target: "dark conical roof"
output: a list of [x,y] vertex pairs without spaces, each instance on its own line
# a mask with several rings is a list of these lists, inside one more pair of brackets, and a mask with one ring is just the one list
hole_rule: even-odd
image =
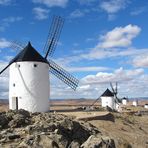
[[17,56],[13,58],[10,62],[11,65],[13,62],[31,61],[33,61],[47,63],[49,62],[43,57],[41,56],[43,55],[39,55],[41,54],[37,52],[32,46],[30,42],[28,42],[28,44],[20,53],[16,55]]
[[127,98],[123,97],[122,100],[127,100]]
[[115,95],[107,88],[106,90],[101,96],[113,97]]

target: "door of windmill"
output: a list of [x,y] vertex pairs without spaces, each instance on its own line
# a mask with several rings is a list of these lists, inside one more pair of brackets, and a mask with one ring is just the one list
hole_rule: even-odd
[[18,97],[12,97],[12,109],[13,109],[16,110],[14,109],[18,110]]

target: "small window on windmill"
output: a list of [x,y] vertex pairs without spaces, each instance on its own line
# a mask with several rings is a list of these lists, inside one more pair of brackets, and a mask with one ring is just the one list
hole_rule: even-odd
[[20,66],[20,64],[15,64],[15,68],[19,68]]
[[13,87],[15,87],[15,83],[13,83]]
[[33,66],[36,68],[38,66],[35,62]]

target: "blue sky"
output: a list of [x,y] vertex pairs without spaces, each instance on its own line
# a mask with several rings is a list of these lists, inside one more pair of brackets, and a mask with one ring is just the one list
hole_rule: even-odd
[[[80,80],[80,84],[76,91],[72,90],[53,76],[50,76],[51,94],[51,98],[96,98],[100,96],[107,87],[110,88],[109,83],[113,81],[113,85],[117,80],[119,89],[119,97],[127,96],[130,97],[144,97],[148,96],[148,46],[147,42],[148,34],[148,23],[147,19],[148,13],[148,0],[27,0],[29,1],[21,0],[0,0],[0,70],[20,51],[10,49],[10,41],[16,40],[21,42],[26,45],[28,41],[31,41],[32,45],[44,56],[43,49],[48,33],[51,21],[53,15],[59,15],[66,19],[65,21],[58,45],[52,58],[57,63]],[[9,69],[0,76],[0,98],[8,98]]]

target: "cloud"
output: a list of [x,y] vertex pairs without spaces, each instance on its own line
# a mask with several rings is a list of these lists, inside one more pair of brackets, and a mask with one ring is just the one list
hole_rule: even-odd
[[84,12],[78,9],[74,10],[70,15],[70,18],[79,18],[84,16],[86,14]]
[[6,28],[10,26],[10,24],[21,21],[21,20],[24,18],[19,16],[15,17],[12,16],[10,17],[5,18],[0,21],[1,22],[0,25],[0,31],[5,31]]
[[133,37],[134,38],[140,33],[141,29],[141,28],[135,25],[132,25],[130,24],[124,27],[117,27],[111,31],[110,31],[106,34],[100,37],[101,43],[100,42],[97,46],[100,48],[107,48],[122,47],[126,47],[130,45],[131,45],[132,41]]
[[129,46],[133,45],[132,44],[132,40],[140,33],[141,28],[135,25],[128,25],[124,27],[117,27],[110,31],[100,37],[100,41],[93,47],[88,49],[85,49],[85,54],[84,51],[82,49],[75,53],[75,55],[71,56],[69,56],[57,59],[56,59],[58,64],[59,63],[66,66],[73,62],[77,62],[77,63],[82,60],[100,60],[104,59],[113,58],[125,57],[127,58],[140,55],[147,53],[147,49],[137,49]]
[[91,42],[97,40],[94,38],[88,38],[84,41],[89,42]]
[[10,46],[10,42],[8,41],[4,38],[0,38],[0,48],[6,48]]
[[148,80],[148,75],[146,75],[144,74],[144,70],[140,68],[136,69],[123,69],[122,67],[117,69],[112,72],[99,72],[95,75],[88,75],[82,78],[76,91],[71,90],[71,89],[57,79],[56,83],[55,81],[54,83],[52,79],[51,92],[51,98],[92,98],[94,99],[99,97],[106,89],[106,88],[110,88],[109,82],[110,83],[111,82],[116,83],[114,82],[118,82],[118,92],[119,92],[118,96],[121,97],[127,96],[132,97],[136,97],[147,96],[148,94],[147,90],[148,88],[147,84]]
[[[8,70],[4,71],[0,76],[0,99],[8,99],[8,93],[9,79],[8,74],[9,76],[8,71]],[[9,63],[3,62],[1,61],[0,64],[0,71]]]
[[108,16],[108,20],[111,21],[115,20],[116,19],[116,15],[112,14],[109,14]]
[[9,5],[10,4],[12,0],[0,0],[0,5]]
[[[148,68],[148,54],[146,51],[146,53],[138,55],[139,56],[134,57],[132,64],[136,67],[143,67]],[[148,49],[147,50],[148,52]]]
[[70,72],[85,72],[90,71],[88,72],[97,71],[102,71],[109,70],[109,68],[105,67],[101,67],[97,66],[99,67],[95,66],[91,66],[87,67],[66,67],[66,69]]
[[133,80],[135,77],[140,75],[143,74],[144,70],[143,72],[143,69],[129,70],[124,70],[122,67],[116,70],[112,73],[100,72],[95,75],[89,75],[83,78],[82,81],[85,84],[99,84],[113,82],[123,82]]
[[115,14],[121,10],[125,9],[130,1],[131,0],[105,0],[100,3],[100,8],[105,11],[108,15],[108,20],[113,21],[111,20],[115,20],[116,16],[117,15]]
[[[135,55],[146,53],[147,49],[140,49],[130,48],[131,43],[132,45],[132,40],[140,33],[141,29],[141,28],[135,25],[131,25],[131,24],[124,27],[117,27],[110,31],[100,37],[100,40],[98,44],[93,48],[89,49],[87,53],[82,53],[77,56],[73,57],[71,57],[71,60],[79,61],[80,60],[85,59],[89,60],[102,59],[114,57],[132,56]],[[124,46],[124,50],[123,48]]]
[[[132,49],[128,48],[123,50],[119,48],[115,48],[103,49],[96,47],[94,49],[93,47],[90,51],[90,52],[83,54],[81,54],[75,58],[77,58],[77,61],[80,60],[84,59],[88,60],[105,59],[117,57],[121,57],[134,56],[148,52],[147,51],[147,49],[136,49],[132,48],[134,49],[130,48]],[[74,60],[73,58],[72,60]]]
[[79,57],[78,56],[68,57],[70,56],[62,58],[54,59],[54,60],[58,65],[62,65],[63,68],[70,72],[89,72],[87,71],[91,72],[96,71],[102,71],[109,70],[111,69],[107,67],[95,66],[80,66],[82,67],[76,66],[71,66],[71,63],[77,62],[79,61]]
[[98,0],[78,0],[78,2],[82,5],[90,5],[97,1]]
[[11,23],[22,20],[23,18],[19,16],[15,17],[11,17],[13,16],[5,18],[1,21],[8,23]]
[[68,2],[68,0],[32,0],[33,3],[37,3],[46,5],[48,7],[64,7],[62,8],[66,7],[66,6]]
[[38,20],[43,20],[48,18],[48,16],[49,10],[41,8],[42,7],[37,7],[33,8],[33,13],[35,14],[35,18]]
[[128,2],[128,0],[111,0],[107,1],[102,1],[100,4],[101,9],[102,9],[108,13],[111,14],[116,13],[120,10],[125,8]]
[[139,7],[141,8],[137,8],[130,13],[130,15],[135,16],[136,16],[146,11],[146,8],[144,7]]

